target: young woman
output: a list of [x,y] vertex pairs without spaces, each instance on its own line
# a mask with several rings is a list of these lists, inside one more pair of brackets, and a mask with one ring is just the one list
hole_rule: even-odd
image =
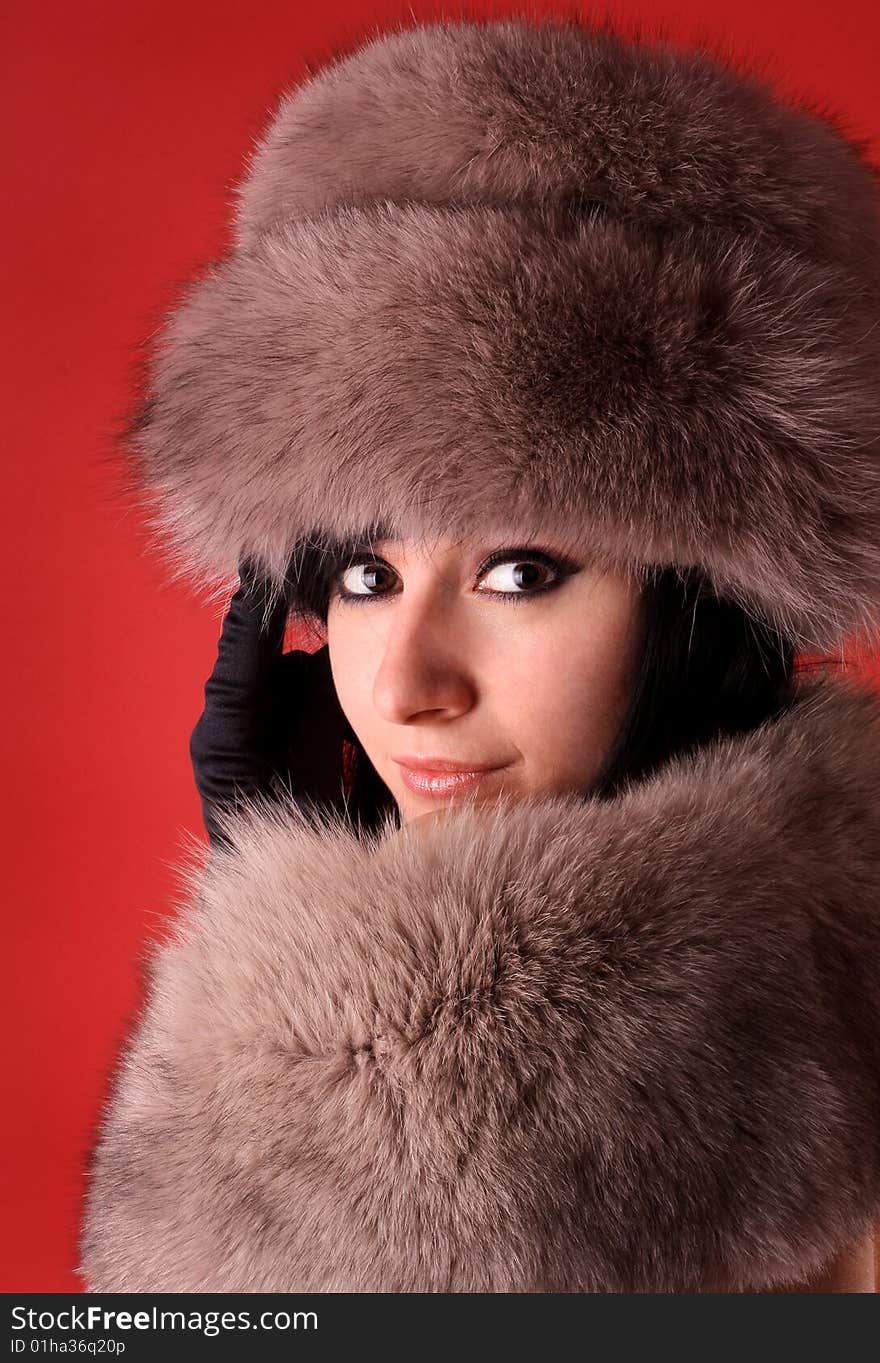
[[[876,183],[858,148],[824,117],[779,103],[761,83],[704,54],[643,45],[575,24],[513,21],[399,29],[330,64],[281,103],[242,185],[235,253],[189,292],[168,323],[130,439],[138,473],[184,570],[241,568],[191,749],[212,849],[194,861],[177,924],[152,953],[144,1011],[119,1063],[90,1170],[81,1266],[92,1291],[873,1291],[873,1227],[880,1214],[880,707],[843,675],[798,662],[880,619],[879,221]],[[291,611],[326,632],[316,652],[281,651]]]

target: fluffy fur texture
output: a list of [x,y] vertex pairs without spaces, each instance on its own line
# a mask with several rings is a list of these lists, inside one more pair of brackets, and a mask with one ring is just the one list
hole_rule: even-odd
[[880,708],[849,682],[809,678],[790,712],[741,738],[722,740],[604,803],[563,796],[458,810],[362,841],[335,820],[314,827],[293,807],[251,807],[226,819],[235,847],[194,864],[177,924],[151,952],[146,1008],[120,1062],[91,1168],[81,1265],[91,1291],[733,1291],[762,1289],[805,1276],[865,1232],[880,1212]]
[[392,31],[327,64],[281,101],[239,189],[234,253],[186,290],[165,324],[150,365],[145,396],[126,433],[126,455],[149,519],[181,573],[217,583],[249,552],[279,581],[296,540],[385,528],[401,534],[466,532],[498,520],[528,534],[542,519],[611,566],[651,563],[701,564],[721,591],[785,631],[801,648],[832,648],[850,631],[880,626],[880,218],[876,179],[862,145],[825,112],[783,103],[763,80],[705,52],[640,42],[573,22],[519,20],[444,22]]

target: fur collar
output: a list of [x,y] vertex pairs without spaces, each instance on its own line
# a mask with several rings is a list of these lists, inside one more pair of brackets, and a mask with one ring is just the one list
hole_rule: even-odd
[[234,848],[198,857],[184,873],[188,890],[171,934],[151,949],[146,1007],[120,1062],[91,1166],[81,1266],[91,1291],[756,1291],[809,1273],[867,1229],[880,1210],[880,714],[876,700],[844,680],[811,677],[788,713],[746,736],[721,741],[603,803],[558,796],[449,814],[362,841],[334,820],[315,828],[292,806],[255,806],[228,819]]

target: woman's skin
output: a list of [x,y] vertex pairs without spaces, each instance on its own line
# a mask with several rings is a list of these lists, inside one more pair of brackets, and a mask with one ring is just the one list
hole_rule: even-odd
[[[643,623],[641,594],[636,580],[598,566],[548,533],[524,536],[497,530],[464,540],[375,541],[340,572],[331,591],[327,630],[331,667],[340,704],[365,751],[398,804],[404,824],[435,816],[461,799],[490,803],[501,794],[522,797],[543,792],[573,792],[587,787],[597,775],[623,719],[641,646]],[[404,785],[394,758],[408,754],[505,765],[503,770],[484,779],[471,794],[438,798],[414,793]],[[804,1284],[787,1284],[769,1292],[874,1292],[874,1237],[870,1234],[842,1252]],[[525,545],[548,553],[559,569],[530,558]],[[491,553],[517,550],[486,571],[478,572]],[[357,594],[355,601],[338,597],[336,589]]]
[[[399,806],[403,824],[428,816],[461,801],[491,802],[501,795],[517,797],[585,789],[598,773],[627,708],[641,637],[641,594],[636,580],[604,570],[550,535],[513,536],[498,530],[463,539],[375,541],[339,572],[331,590],[327,629],[331,667],[340,704],[363,748]],[[405,785],[395,759],[406,755],[502,766],[471,791],[435,796],[414,792]],[[486,560],[499,550],[505,558],[481,572]],[[353,594],[355,599],[340,599],[337,589]],[[533,556],[539,547],[549,560]]]

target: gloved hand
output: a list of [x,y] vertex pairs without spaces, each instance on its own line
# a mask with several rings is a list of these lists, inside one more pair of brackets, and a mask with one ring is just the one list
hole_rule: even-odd
[[239,567],[240,586],[233,596],[221,630],[216,663],[205,685],[205,707],[190,736],[190,753],[205,824],[212,847],[226,842],[214,816],[220,807],[235,807],[239,797],[260,794],[276,798],[287,790],[302,807],[328,805],[338,810],[345,808],[343,777],[343,740],[354,738],[337,699],[326,645],[313,654],[298,650],[282,653],[290,592],[280,594],[270,608],[267,584],[250,559],[243,559]]

